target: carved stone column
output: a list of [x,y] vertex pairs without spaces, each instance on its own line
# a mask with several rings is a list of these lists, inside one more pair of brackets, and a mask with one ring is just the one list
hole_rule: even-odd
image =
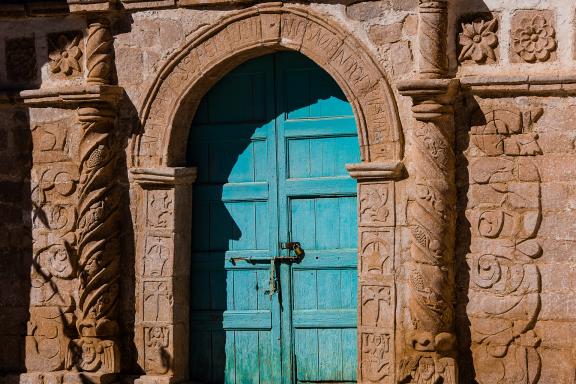
[[456,200],[453,103],[459,88],[459,80],[442,79],[447,75],[446,31],[447,27],[447,0],[437,1],[421,0],[419,11],[418,51],[419,79],[400,83],[398,87],[401,94],[412,98],[414,120],[410,130],[411,149],[408,170],[410,181],[408,197],[407,223],[410,230],[410,256],[405,265],[407,283],[407,304],[410,317],[402,323],[406,346],[399,365],[398,382],[425,384],[441,382],[448,384],[457,383],[456,339],[454,331],[454,241]]
[[454,306],[454,242],[456,191],[454,176],[455,172],[453,109],[451,105],[459,85],[458,80],[424,80],[403,84],[399,87],[402,93],[412,97],[414,101],[413,113],[416,120],[411,129],[411,166],[409,170],[411,190],[409,194],[408,223],[411,235],[410,258],[405,268],[408,275],[408,306],[410,314],[409,326],[405,331],[407,346],[405,356],[400,364],[400,383],[434,383],[442,377],[445,383],[455,383],[457,379],[457,367],[455,358],[456,342],[453,328]]
[[358,291],[358,383],[394,383],[395,371],[395,323],[396,300],[395,267],[396,257],[395,181],[403,176],[403,164],[398,162],[372,162],[348,165],[347,168],[351,176],[358,180],[358,207],[359,248],[358,263],[359,274]]
[[418,68],[422,78],[445,78],[448,70],[447,49],[447,0],[420,0],[418,16]]
[[134,209],[136,240],[136,308],[135,339],[139,354],[139,364],[146,374],[138,379],[138,383],[145,384],[150,383],[159,384],[185,381],[188,377],[189,327],[190,256],[191,244],[192,185],[196,176],[196,168],[139,168],[131,170],[132,188],[136,203]]
[[101,105],[83,106],[78,111],[78,119],[80,123],[81,137],[78,153],[79,176],[78,194],[77,249],[78,281],[76,324],[78,338],[71,344],[72,359],[69,363],[69,368],[94,373],[95,377],[101,378],[105,375],[116,373],[120,371],[120,359],[117,342],[118,326],[116,319],[119,296],[119,271],[120,253],[119,246],[120,212],[119,207],[121,194],[117,182],[119,145],[115,133],[116,112]]

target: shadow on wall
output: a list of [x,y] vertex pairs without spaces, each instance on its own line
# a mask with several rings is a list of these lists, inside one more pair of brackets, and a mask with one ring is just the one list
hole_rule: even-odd
[[30,274],[32,263],[32,248],[31,223],[32,211],[30,174],[32,162],[31,149],[31,137],[28,110],[16,108],[0,109],[0,119],[5,122],[0,126],[0,276],[1,285],[0,296],[0,378],[4,375],[22,372],[24,367],[26,325],[29,318],[28,310],[30,302]]
[[[0,299],[0,381],[17,382],[20,373],[58,372],[67,369],[66,355],[71,347],[70,342],[78,337],[75,323],[78,306],[76,294],[79,273],[77,249],[78,233],[78,158],[79,142],[84,126],[78,122],[75,111],[78,105],[56,105],[52,108],[24,106],[18,95],[20,90],[38,89],[43,81],[48,89],[84,83],[83,77],[86,72],[86,26],[84,18],[67,14],[67,1],[62,1],[63,17],[49,18],[25,18],[15,19],[19,26],[7,32],[9,21],[4,23],[3,43],[5,58],[0,61],[0,93],[6,98],[0,98],[0,119],[5,122],[0,127],[0,276],[2,283]],[[113,139],[118,149],[116,178],[112,181],[121,200],[119,215],[123,221],[120,243],[121,266],[120,297],[118,305],[122,372],[138,374],[136,349],[134,345],[134,237],[129,206],[129,188],[125,150],[137,113],[131,102],[125,96],[119,108],[118,129],[114,130]],[[121,15],[122,26],[130,25],[131,15]],[[25,5],[30,12],[34,1]]]

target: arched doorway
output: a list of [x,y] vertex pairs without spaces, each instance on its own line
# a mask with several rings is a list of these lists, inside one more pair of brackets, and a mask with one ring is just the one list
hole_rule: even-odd
[[[357,366],[357,267],[357,221],[356,182],[348,176],[344,164],[360,162],[360,154],[356,126],[352,108],[333,79],[312,61],[296,52],[280,52],[248,61],[231,72],[208,92],[198,107],[188,141],[188,165],[198,168],[198,179],[194,185],[190,331],[191,337],[190,380],[208,383],[355,382]],[[281,247],[285,242],[300,242],[305,256],[292,260],[284,258],[296,254]]]

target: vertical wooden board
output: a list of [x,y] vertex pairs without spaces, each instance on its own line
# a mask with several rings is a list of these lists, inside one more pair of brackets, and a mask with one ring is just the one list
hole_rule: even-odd
[[266,107],[267,103],[266,97],[268,96],[266,90],[266,81],[267,81],[265,73],[261,72],[259,73],[255,73],[251,75],[252,93],[252,121],[264,121],[268,115]]
[[231,310],[235,309],[235,302],[234,300],[235,296],[234,292],[235,282],[235,271],[233,270],[226,270],[226,294],[227,292],[226,301],[226,309]]
[[310,139],[287,139],[288,146],[287,150],[288,164],[288,178],[306,178],[310,176]]
[[314,270],[294,270],[292,282],[293,286],[293,303],[295,310],[301,310],[318,309],[317,283],[317,272]]
[[256,249],[256,215],[254,202],[234,202],[225,204],[236,228],[235,235],[230,242],[230,250],[239,250]]
[[235,331],[226,331],[225,350],[225,354],[226,358],[225,363],[225,384],[236,384],[236,352]]
[[338,143],[334,151],[336,154],[335,162],[338,166],[337,173],[334,175],[343,176],[347,176],[348,174],[345,165],[352,163],[357,163],[361,161],[360,155],[359,144],[357,136],[344,136],[337,139]]
[[258,331],[259,355],[259,364],[260,376],[259,374],[260,383],[264,384],[268,383],[272,383],[272,348],[271,331]]
[[234,310],[257,310],[257,293],[256,289],[257,281],[257,274],[255,270],[234,270]]
[[341,197],[339,200],[339,229],[340,227],[339,238],[340,248],[356,248],[357,246],[358,233],[357,220],[357,201],[356,197]]
[[192,236],[192,251],[205,251],[210,249],[210,232],[209,234],[210,226],[210,206],[209,202],[201,200],[195,197],[193,199],[193,213]]
[[294,329],[295,341],[296,371],[297,379],[300,381],[316,381],[320,378],[318,374],[319,369],[318,352],[318,331],[315,329]]
[[310,116],[317,118],[323,117],[348,116],[353,115],[352,108],[342,91],[334,80],[324,71],[318,68],[314,68],[309,70],[311,82],[310,85],[311,105],[310,110]]
[[315,248],[316,228],[314,217],[315,217],[315,205],[313,199],[290,199],[290,219],[292,239],[299,241],[305,249],[311,249]]
[[208,310],[211,308],[210,301],[210,296],[205,293],[210,292],[210,277],[208,272],[204,270],[191,270],[191,291],[190,306],[191,310]]
[[211,182],[223,183],[230,182],[238,183],[239,182],[250,182],[254,180],[254,167],[252,154],[251,141],[246,140],[222,141],[211,144],[210,159],[209,158],[210,170],[210,176]]
[[330,380],[334,381],[341,380],[342,376],[342,353],[343,351],[341,333],[341,329],[318,329],[318,343],[319,377],[323,380]]
[[189,145],[189,149],[187,153],[187,158],[190,165],[196,167],[198,171],[197,176],[196,183],[205,183],[210,181],[210,169],[209,165],[210,151],[210,143],[199,140],[201,139],[197,139]]
[[259,349],[259,339],[258,331],[235,331],[236,363],[236,384],[244,383],[248,384],[252,383],[256,384],[260,382],[260,371],[259,366],[260,362]]
[[225,352],[226,344],[226,332],[222,330],[217,330],[212,332],[212,371],[211,373],[212,383],[224,383],[224,375],[226,368],[226,356]]
[[[342,290],[343,288],[341,278],[341,270],[317,270],[317,289],[315,293],[318,297],[318,309],[338,309],[342,308]],[[312,292],[308,293],[312,295]]]
[[191,333],[190,365],[190,370],[191,378],[195,380],[208,382],[211,380],[212,358],[212,339],[210,330],[194,331],[194,329]]
[[255,178],[255,169],[253,151],[253,146],[252,142],[247,140],[238,143],[234,143],[234,149],[238,152],[232,152],[232,155],[236,157],[231,171],[229,171],[228,181],[232,183],[249,182],[253,182]]
[[210,98],[206,97],[202,99],[202,100],[198,106],[198,107],[194,116],[194,120],[192,125],[193,127],[197,125],[209,123],[209,99]]
[[267,145],[268,144],[266,140],[254,140],[252,144],[254,171],[254,179],[253,181],[257,182],[268,181],[269,177],[269,167]]
[[356,381],[357,364],[357,331],[355,327],[351,329],[342,329],[341,333],[342,337],[342,371],[343,373],[342,380],[347,381]]
[[316,224],[316,232],[315,249],[333,249],[339,247],[339,235],[340,230],[339,225],[340,221],[339,216],[339,198],[319,198],[315,199],[315,214],[313,217]]
[[322,177],[324,172],[323,168],[324,164],[324,152],[318,144],[322,139],[310,139],[310,177]]
[[270,270],[257,270],[257,310],[270,310],[271,306],[271,299],[268,293],[270,281]]
[[210,219],[209,226],[210,250],[215,251],[224,251],[229,250],[229,240],[234,234],[235,225],[229,212],[224,203],[220,201],[210,201]]
[[235,73],[227,76],[225,82],[219,82],[208,92],[210,123],[245,122],[259,121],[264,117],[261,112],[265,108],[264,103],[264,90],[255,88],[264,86],[264,81],[259,81],[255,80],[257,76],[264,77],[263,73],[258,74]]
[[337,173],[337,169],[343,166],[343,164],[337,162],[337,155],[338,147],[341,142],[336,138],[331,137],[327,138],[318,139],[316,145],[318,150],[322,152],[322,169],[321,176],[335,176]]
[[226,273],[224,269],[221,270],[205,271],[203,273],[210,276],[210,306],[212,310],[222,310],[222,311],[226,309]]
[[286,119],[301,119],[310,117],[310,91],[308,74],[306,71],[298,70],[286,70],[283,74],[285,96],[284,97],[286,112]]
[[341,308],[346,309],[355,309],[357,306],[357,296],[358,274],[356,269],[343,269],[340,271],[341,277],[341,282],[342,286],[341,293]]
[[255,242],[256,240],[255,249],[264,250],[269,249],[270,241],[270,229],[269,206],[269,202],[265,201],[266,202],[258,202],[254,203],[255,207],[255,231],[256,235]]

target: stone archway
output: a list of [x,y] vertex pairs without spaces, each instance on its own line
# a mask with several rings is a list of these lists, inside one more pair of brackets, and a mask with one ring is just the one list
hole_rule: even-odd
[[256,6],[222,19],[216,24],[200,31],[194,39],[168,60],[152,83],[140,111],[142,132],[132,143],[132,165],[141,167],[158,166],[178,166],[183,164],[185,136],[197,104],[208,89],[220,78],[243,61],[278,50],[292,50],[299,51],[313,60],[331,75],[342,89],[353,107],[356,118],[363,161],[401,160],[403,155],[403,137],[395,100],[385,75],[366,48],[350,34],[301,6],[282,6],[275,3]]
[[312,13],[306,6],[279,4],[258,5],[238,12],[201,31],[166,63],[150,86],[140,111],[142,131],[131,143],[131,171],[135,201],[136,245],[136,310],[135,335],[140,364],[146,374],[139,379],[141,383],[165,383],[187,380],[188,347],[188,297],[192,182],[195,178],[195,169],[184,168],[188,129],[198,104],[208,89],[233,68],[246,60],[280,50],[297,50],[314,61],[335,79],[352,106],[355,115],[362,158],[362,163],[347,166],[351,176],[358,179],[358,227],[359,233],[358,278],[358,382],[387,382],[394,378],[395,356],[396,295],[394,258],[397,241],[395,214],[395,181],[402,176],[403,138],[395,100],[384,73],[364,46],[341,28]]

